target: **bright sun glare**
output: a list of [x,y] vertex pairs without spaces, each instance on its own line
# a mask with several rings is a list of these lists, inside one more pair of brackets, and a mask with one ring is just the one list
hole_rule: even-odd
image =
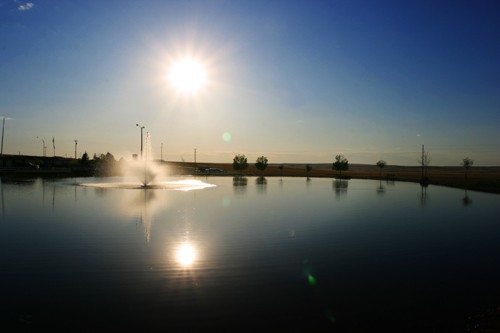
[[185,58],[175,62],[170,66],[168,74],[168,82],[179,92],[185,94],[193,94],[197,93],[206,85],[207,77],[206,68],[204,64],[197,60],[192,58]]
[[196,252],[193,246],[189,244],[184,244],[178,249],[177,254],[177,261],[183,266],[191,266],[194,261],[196,257]]

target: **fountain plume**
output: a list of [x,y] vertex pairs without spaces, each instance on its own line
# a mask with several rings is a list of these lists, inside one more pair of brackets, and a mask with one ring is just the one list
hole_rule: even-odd
[[133,177],[141,182],[142,187],[148,187],[154,185],[156,180],[163,178],[166,178],[166,170],[165,166],[158,162],[154,160],[151,141],[151,135],[147,131],[145,139],[144,151],[142,157],[138,159],[132,161],[126,165],[123,171],[127,177]]

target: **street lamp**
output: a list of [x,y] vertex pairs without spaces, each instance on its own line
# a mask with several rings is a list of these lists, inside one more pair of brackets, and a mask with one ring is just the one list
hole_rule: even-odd
[[77,148],[78,140],[75,139],[74,141],[75,143],[75,159],[77,159]]
[[135,125],[139,127],[140,127],[141,133],[141,158],[142,160],[143,152],[143,130],[145,127],[146,126],[142,126],[138,124]]

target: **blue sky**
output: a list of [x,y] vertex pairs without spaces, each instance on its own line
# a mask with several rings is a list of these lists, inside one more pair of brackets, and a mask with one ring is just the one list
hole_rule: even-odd
[[[343,153],[351,163],[374,163],[382,158],[390,164],[416,165],[422,143],[429,152],[433,165],[458,165],[465,156],[475,159],[475,165],[500,165],[500,4],[495,1],[67,1],[60,0],[32,1],[0,0],[0,115],[9,117],[5,124],[4,153],[42,155],[42,138],[47,146],[47,155],[53,155],[52,137],[55,141],[57,156],[74,156],[74,139],[78,140],[78,156],[86,150],[90,155],[111,152],[117,158],[127,158],[140,151],[140,129],[134,125],[139,122],[150,133],[152,149],[157,157],[175,161],[192,161],[195,147],[198,161],[230,163],[236,153],[243,153],[252,161],[264,154],[271,163],[296,162],[333,162],[335,154]],[[207,66],[209,83],[203,91],[193,96],[180,96],[165,82],[169,64],[185,56],[195,57]]]

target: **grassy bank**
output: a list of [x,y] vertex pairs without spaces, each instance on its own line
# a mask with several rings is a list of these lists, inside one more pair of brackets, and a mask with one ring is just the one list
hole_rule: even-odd
[[[470,169],[466,179],[463,167],[428,167],[426,174],[429,184],[500,194],[500,167],[474,167]],[[342,171],[342,177],[362,179],[375,179],[416,182],[420,182],[422,175],[422,171],[420,167],[416,166],[387,166],[381,170],[375,165],[352,164],[347,171]],[[313,168],[308,173],[306,170],[306,164],[270,164],[266,170],[262,173],[252,164],[241,174],[249,176],[260,176],[271,177],[275,176],[284,177],[322,177],[331,178],[338,177],[339,173],[331,169],[331,164],[308,164]],[[224,170],[226,175],[234,175],[240,173],[235,173],[230,163],[197,163],[196,168],[211,168]],[[181,163],[171,162],[170,165],[194,170],[195,166],[194,163]]]

